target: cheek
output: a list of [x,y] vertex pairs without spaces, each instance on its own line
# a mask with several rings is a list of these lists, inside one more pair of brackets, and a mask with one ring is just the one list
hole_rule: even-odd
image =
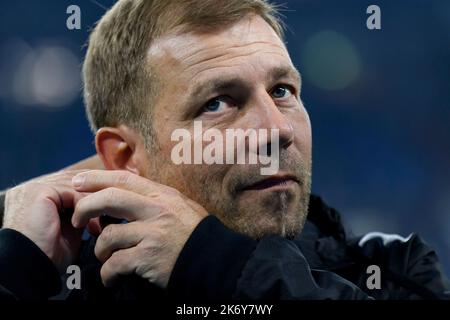
[[209,211],[215,210],[217,202],[224,197],[222,185],[225,173],[225,165],[180,165],[180,176],[182,180],[181,185],[183,185],[183,190],[178,190],[189,198],[203,206]]
[[295,132],[294,144],[296,145],[303,154],[310,154],[312,147],[312,136],[311,125],[310,121],[309,116],[306,110],[302,105],[301,110],[293,119],[292,124],[294,128]]

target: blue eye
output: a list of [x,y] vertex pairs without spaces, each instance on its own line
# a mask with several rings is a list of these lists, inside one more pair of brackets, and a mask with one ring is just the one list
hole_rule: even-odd
[[224,98],[222,97],[218,97],[220,98],[215,98],[209,101],[204,107],[204,111],[207,112],[217,112],[221,111],[225,108],[227,107],[227,103],[226,103]]
[[290,97],[292,94],[291,90],[286,86],[280,85],[278,86],[276,86],[271,92],[272,96],[277,99],[286,98]]

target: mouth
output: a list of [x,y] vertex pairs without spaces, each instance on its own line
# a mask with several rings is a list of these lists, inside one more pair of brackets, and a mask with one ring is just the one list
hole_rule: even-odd
[[257,182],[242,188],[241,191],[259,190],[278,189],[285,189],[293,186],[299,183],[299,181],[296,177],[289,175],[285,176],[271,176],[265,179],[257,181]]

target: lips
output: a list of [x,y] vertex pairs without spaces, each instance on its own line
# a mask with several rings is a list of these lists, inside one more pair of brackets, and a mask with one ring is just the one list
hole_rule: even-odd
[[257,181],[257,182],[242,188],[242,191],[253,190],[262,190],[274,187],[286,187],[294,183],[298,183],[299,182],[297,178],[289,175],[290,176],[272,176],[262,180]]

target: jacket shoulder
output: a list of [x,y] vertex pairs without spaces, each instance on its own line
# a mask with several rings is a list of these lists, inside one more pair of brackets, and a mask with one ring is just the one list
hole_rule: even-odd
[[361,261],[366,265],[374,265],[379,266],[384,285],[389,289],[386,291],[395,296],[389,298],[403,299],[426,298],[444,298],[448,297],[446,293],[449,289],[449,284],[444,274],[436,252],[417,234],[413,233],[406,237],[395,234],[389,234],[378,232],[371,232],[357,238],[349,240],[350,247],[350,251],[357,260]]

